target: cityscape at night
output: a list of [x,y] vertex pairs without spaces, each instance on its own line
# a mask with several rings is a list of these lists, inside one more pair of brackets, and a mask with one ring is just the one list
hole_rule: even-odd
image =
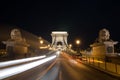
[[120,31],[119,27],[120,15],[120,8],[119,1],[115,1],[111,0],[107,1],[103,0],[78,0],[54,1],[56,0],[51,1],[47,0],[43,1],[35,0],[19,0],[7,1],[3,0],[5,1],[0,1],[0,80],[120,80],[120,36],[119,38]]

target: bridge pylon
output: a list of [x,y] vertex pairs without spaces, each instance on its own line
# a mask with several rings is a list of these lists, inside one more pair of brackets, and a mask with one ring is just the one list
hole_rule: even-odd
[[53,49],[60,50],[66,50],[68,48],[67,39],[68,33],[65,31],[53,31],[51,34],[52,38],[52,42],[51,46]]

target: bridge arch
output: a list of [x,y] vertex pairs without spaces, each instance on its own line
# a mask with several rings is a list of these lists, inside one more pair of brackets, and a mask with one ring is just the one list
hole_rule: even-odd
[[52,48],[60,50],[61,49],[62,50],[66,50],[68,48],[67,39],[68,33],[65,31],[53,31],[51,35],[52,37],[52,45],[51,46]]

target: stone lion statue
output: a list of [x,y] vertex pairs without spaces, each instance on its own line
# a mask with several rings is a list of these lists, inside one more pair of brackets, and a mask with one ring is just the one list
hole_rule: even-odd
[[101,42],[108,41],[110,38],[110,34],[108,30],[104,28],[105,29],[100,30],[99,33],[99,42]]
[[21,33],[19,29],[13,29],[11,32],[10,37],[11,35],[11,39],[16,40],[22,40],[22,38]]

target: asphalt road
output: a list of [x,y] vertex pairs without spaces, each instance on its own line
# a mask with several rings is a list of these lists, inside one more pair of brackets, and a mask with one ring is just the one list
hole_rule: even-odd
[[114,78],[116,77],[113,77],[98,70],[92,68],[81,63],[76,61],[66,54],[64,53],[63,52],[60,56],[55,59],[51,61],[47,62],[46,63],[32,69],[19,74],[15,76],[10,77],[3,80],[119,80]]

